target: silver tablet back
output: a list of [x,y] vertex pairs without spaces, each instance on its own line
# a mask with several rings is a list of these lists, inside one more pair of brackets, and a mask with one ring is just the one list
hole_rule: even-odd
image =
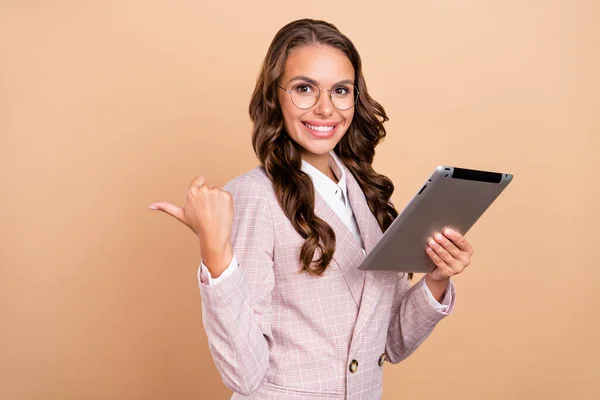
[[511,181],[514,176],[507,174],[443,166],[439,166],[388,229],[373,250],[369,253],[359,269],[364,270],[382,270],[404,272],[430,272],[436,267],[425,252],[427,240],[445,228],[452,228],[464,236]]

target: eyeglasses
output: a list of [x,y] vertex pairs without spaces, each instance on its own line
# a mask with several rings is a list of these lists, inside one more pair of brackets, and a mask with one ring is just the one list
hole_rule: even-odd
[[307,83],[299,83],[294,85],[291,90],[288,90],[279,85],[278,87],[290,94],[291,101],[297,108],[304,109],[308,109],[314,106],[319,100],[321,91],[329,92],[330,99],[335,107],[340,110],[348,110],[354,106],[360,93],[357,87],[350,85],[338,85],[331,89],[322,89],[315,85]]

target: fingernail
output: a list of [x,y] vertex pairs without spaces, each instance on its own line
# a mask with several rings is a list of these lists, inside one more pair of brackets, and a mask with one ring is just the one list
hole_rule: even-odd
[[452,235],[454,233],[451,229],[447,229],[443,232],[447,235]]
[[148,207],[148,209],[153,210],[158,210],[158,208],[156,206],[152,205]]

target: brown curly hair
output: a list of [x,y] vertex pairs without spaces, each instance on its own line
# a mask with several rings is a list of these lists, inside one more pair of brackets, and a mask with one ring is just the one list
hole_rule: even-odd
[[[267,175],[273,183],[278,202],[295,229],[305,240],[299,256],[304,270],[319,276],[325,271],[333,256],[336,242],[335,234],[332,228],[314,213],[315,195],[312,180],[301,169],[301,159],[302,147],[292,140],[285,131],[283,117],[277,95],[278,80],[283,75],[287,56],[292,49],[313,44],[327,45],[340,50],[348,57],[354,67],[356,84],[359,90],[353,119],[347,131],[334,150],[356,179],[365,195],[369,208],[376,218],[381,229],[385,231],[399,214],[389,200],[395,187],[390,179],[375,172],[372,167],[376,147],[387,134],[383,124],[388,118],[383,107],[369,95],[363,75],[361,59],[353,43],[331,23],[309,19],[300,19],[292,22],[281,28],[274,38],[267,52],[250,102],[249,111],[253,126],[252,141],[254,150]],[[319,257],[312,261],[317,250]]]

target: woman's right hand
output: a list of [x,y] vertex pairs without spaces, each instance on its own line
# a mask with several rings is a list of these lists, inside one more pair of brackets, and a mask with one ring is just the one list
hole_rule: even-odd
[[202,261],[210,271],[212,278],[217,278],[228,266],[233,256],[231,241],[231,233],[233,218],[233,200],[231,195],[221,188],[205,183],[203,177],[195,177],[186,191],[185,204],[182,208],[167,202],[158,202],[151,204],[148,208],[152,210],[160,210],[172,216],[187,226],[198,236]]

